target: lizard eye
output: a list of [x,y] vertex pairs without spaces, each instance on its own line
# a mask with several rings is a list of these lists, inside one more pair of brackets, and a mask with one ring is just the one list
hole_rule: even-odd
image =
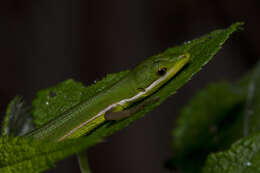
[[156,72],[161,76],[162,76],[166,73],[167,69],[168,68],[163,67],[165,68],[161,68]]

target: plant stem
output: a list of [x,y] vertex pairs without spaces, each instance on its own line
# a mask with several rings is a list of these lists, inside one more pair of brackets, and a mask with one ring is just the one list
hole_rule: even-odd
[[88,160],[86,150],[79,152],[77,155],[78,160],[81,172],[82,173],[91,173],[91,171],[88,164]]

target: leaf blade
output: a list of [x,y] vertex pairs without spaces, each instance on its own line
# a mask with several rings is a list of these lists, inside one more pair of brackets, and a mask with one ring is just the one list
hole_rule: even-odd
[[[149,100],[159,96],[160,100],[158,102],[149,104],[142,110],[130,117],[114,123],[112,122],[107,122],[103,125],[99,127],[85,138],[80,138],[73,140],[64,141],[64,143],[51,143],[50,149],[48,144],[40,145],[37,144],[32,150],[37,150],[41,147],[45,152],[39,152],[36,158],[43,159],[42,161],[35,161],[26,163],[22,164],[22,161],[27,159],[21,156],[20,160],[17,160],[17,164],[21,163],[22,166],[18,166],[17,170],[33,165],[34,171],[42,171],[50,168],[48,164],[52,165],[55,162],[68,156],[90,147],[100,142],[104,138],[129,125],[146,114],[146,113],[151,111],[171,95],[173,94],[182,86],[210,60],[221,47],[231,34],[237,30],[241,25],[241,23],[237,23],[224,30],[218,30],[198,39],[194,40],[183,45],[168,49],[163,54],[170,56],[175,53],[186,51],[190,53],[191,57],[191,60],[188,66],[181,71],[176,77],[164,86],[157,92],[147,99]],[[70,85],[54,87],[45,90],[40,93],[37,98],[33,101],[34,109],[33,113],[37,126],[44,124],[49,120],[59,115],[63,111],[76,104],[82,99],[86,99],[94,95],[98,92],[101,92],[104,88],[108,87],[121,77],[125,75],[128,72],[121,72],[121,73],[113,75],[86,89],[80,84],[70,81],[69,80]],[[61,97],[59,103],[51,102],[51,97],[56,96]],[[67,91],[71,85],[75,86],[73,92]],[[77,96],[69,100],[64,99],[64,96],[70,97],[73,95]],[[8,169],[8,163],[3,164],[1,169]],[[54,105],[51,109],[48,105]],[[55,90],[54,94],[50,92]],[[46,150],[44,149],[44,145],[46,145]],[[70,148],[75,148],[74,150],[70,150]],[[54,155],[50,154],[52,150]],[[55,151],[61,151],[56,154]],[[61,95],[57,93],[61,91]],[[34,146],[33,142],[30,146]],[[35,157],[31,157],[32,161]],[[27,147],[29,145],[24,143]],[[82,96],[79,95],[83,92]],[[59,88],[63,88],[60,91]],[[24,151],[24,148],[20,149]],[[47,157],[51,155],[51,158]],[[43,166],[39,165],[43,163]]]

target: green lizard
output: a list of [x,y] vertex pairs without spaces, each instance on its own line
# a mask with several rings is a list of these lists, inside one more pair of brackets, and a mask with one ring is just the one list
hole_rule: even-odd
[[25,135],[27,137],[31,137],[37,140],[50,141],[59,141],[79,137],[88,133],[95,128],[106,121],[113,120],[117,120],[129,116],[140,109],[147,102],[144,102],[136,106],[131,106],[154,93],[164,84],[175,76],[189,61],[190,57],[189,53],[184,53],[182,54],[174,54],[165,56],[159,55],[150,57],[130,71],[127,75],[107,89],[99,93],[90,99],[83,102],[66,111],[56,118],[47,123],[41,127]]

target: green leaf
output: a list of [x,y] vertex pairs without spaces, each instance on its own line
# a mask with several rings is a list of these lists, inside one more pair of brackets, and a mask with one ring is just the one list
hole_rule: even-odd
[[260,172],[260,134],[258,133],[257,135],[253,135],[239,141],[232,145],[230,149],[226,151],[217,153],[218,154],[211,154],[208,158],[206,162],[206,165],[202,172],[205,173],[255,173]]
[[252,71],[252,75],[250,75],[250,82],[248,86],[248,93],[246,107],[245,114],[244,131],[244,135],[246,136],[256,132],[259,132],[260,130],[260,86],[260,62],[259,60],[258,64],[254,70]]
[[[260,85],[260,61],[255,69],[243,78],[247,80],[248,87],[243,88],[247,93],[247,97],[245,107],[247,109],[241,111],[243,115],[244,123],[239,127],[244,130],[244,137],[252,134],[257,133],[257,135],[250,136],[237,142],[233,145],[232,145],[230,149],[224,152],[220,152],[216,154],[211,154],[207,159],[206,165],[203,170],[204,173],[211,172],[209,173],[220,172],[227,172],[232,173],[241,172],[259,172],[260,168],[259,163],[260,163],[259,144],[260,137],[259,133],[260,125],[260,89],[259,91]],[[228,136],[232,137],[232,133]]]
[[82,83],[75,81],[71,79],[65,81],[53,87],[48,88],[37,92],[37,96],[32,103],[33,107],[33,111],[32,113],[34,118],[34,122],[36,125],[38,127],[46,123],[50,120],[58,116],[64,112],[82,101],[87,100],[95,95],[99,92],[101,92],[105,89],[113,84],[119,80],[128,73],[128,71],[124,71],[116,74],[111,74],[107,75],[104,79],[93,84],[85,88]]
[[[189,52],[191,56],[190,63],[172,80],[165,85],[157,92],[147,99],[148,101],[154,99],[154,97],[159,97],[160,99],[157,103],[149,102],[150,104],[146,105],[144,109],[140,111],[128,118],[114,122],[107,122],[96,129],[86,137],[87,144],[86,147],[83,141],[81,146],[78,142],[79,147],[88,148],[99,142],[104,138],[129,125],[146,114],[147,112],[151,111],[171,95],[173,94],[182,86],[210,60],[234,31],[238,30],[242,24],[241,23],[237,23],[228,27],[230,28],[215,31],[198,39],[193,40],[182,45],[167,50],[162,54],[170,56],[179,52]],[[112,85],[129,72],[122,72],[115,74],[109,75],[104,79],[95,84],[91,85],[90,87],[84,88],[82,85],[71,80],[66,81],[58,85],[41,91],[37,94],[37,98],[33,102],[33,115],[35,119],[35,123],[39,126],[46,123],[51,119],[57,116],[66,110],[83,100],[86,100],[106,88]],[[41,161],[36,161],[34,166],[39,166],[40,171],[47,169],[47,167],[40,167]],[[68,155],[60,155],[59,159],[65,158]],[[51,159],[49,163],[54,163],[57,159]],[[53,151],[57,151],[54,145]],[[49,151],[45,151],[47,157]],[[73,149],[72,145],[67,147]],[[82,139],[75,139],[76,142]],[[67,154],[71,155],[74,151]],[[63,149],[67,149],[64,145]],[[24,162],[20,164],[28,164]],[[55,158],[56,154],[54,154]]]
[[51,168],[55,166],[54,163],[77,152],[79,152],[93,144],[89,138],[79,138],[76,140],[69,140],[59,143],[44,143],[29,139],[30,138],[14,137],[0,137],[0,173],[39,173]]
[[178,119],[177,120],[176,127],[173,132],[173,144],[174,154],[173,158],[169,161],[167,166],[171,168],[177,168],[182,170],[185,172],[199,172],[202,167],[209,152],[216,151],[227,148],[235,141],[243,135],[243,117],[243,113],[245,98],[245,92],[237,87],[226,82],[220,82],[222,83],[212,84],[196,94],[187,105],[181,111]]
[[190,102],[181,112],[177,122],[176,127],[173,132],[174,139],[173,142],[174,156],[168,161],[167,166],[171,168],[178,168],[185,172],[200,172],[205,163],[208,154],[214,152],[220,151],[229,148],[231,144],[244,136],[257,132],[259,132],[260,124],[260,90],[257,88],[260,88],[260,62],[256,68],[243,77],[240,81],[233,84],[225,82],[212,84],[194,96]]
[[[111,132],[107,133],[109,134],[128,125],[129,123],[134,121],[142,116],[146,113],[150,111],[161,103],[168,97],[176,92],[176,90],[186,83],[194,74],[201,70],[202,66],[206,64],[216,53],[220,49],[222,44],[227,40],[230,35],[241,27],[242,23],[237,23],[232,25],[228,28],[224,30],[217,30],[198,39],[191,41],[187,42],[183,45],[172,48],[166,50],[163,54],[170,56],[179,52],[190,52],[191,58],[189,65],[183,70],[172,80],[168,83],[149,99],[151,99],[156,96],[159,96],[160,101],[155,104],[151,103],[150,105],[147,105],[146,109],[142,111],[131,117],[119,122],[111,124],[110,122],[105,123],[104,128]],[[63,112],[67,109],[83,100],[86,100],[106,88],[112,85],[122,77],[129,72],[121,72],[121,73],[109,75],[104,79],[92,85],[84,90],[81,84],[76,83],[71,80],[65,82],[55,87],[49,88],[45,90],[41,91],[37,94],[37,98],[33,102],[34,109],[33,114],[35,118],[35,123],[38,125],[44,124],[49,120]],[[52,98],[50,96],[53,91],[56,96]],[[68,100],[65,98],[71,98]],[[82,97],[79,95],[82,94]]]
[[31,111],[29,105],[28,107],[22,99],[22,97],[17,96],[10,102],[7,108],[6,115],[5,114],[3,125],[1,130],[3,136],[4,135],[11,135],[20,136],[30,131],[34,128],[30,111]]

